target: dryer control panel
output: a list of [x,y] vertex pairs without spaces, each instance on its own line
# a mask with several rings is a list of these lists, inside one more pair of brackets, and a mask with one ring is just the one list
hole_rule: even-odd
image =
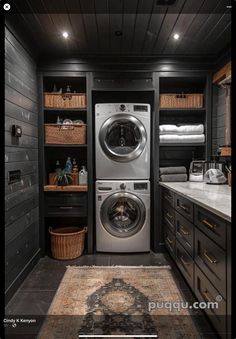
[[144,183],[140,182],[142,183],[134,183],[134,190],[147,190],[148,186],[147,183],[143,182]]

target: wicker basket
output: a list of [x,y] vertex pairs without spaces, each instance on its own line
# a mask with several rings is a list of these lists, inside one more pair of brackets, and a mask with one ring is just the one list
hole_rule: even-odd
[[77,227],[68,227],[52,229],[50,226],[49,231],[51,238],[51,249],[53,258],[57,259],[66,260],[73,259],[81,256],[84,250],[85,236],[87,232],[87,227],[84,227],[81,231],[81,228]]
[[203,106],[203,94],[160,94],[160,108],[202,108]]
[[86,94],[84,93],[49,93],[45,92],[44,95],[44,106],[50,108],[86,108]]
[[86,124],[70,124],[66,125],[54,124],[45,124],[45,143],[48,144],[85,144],[86,142]]

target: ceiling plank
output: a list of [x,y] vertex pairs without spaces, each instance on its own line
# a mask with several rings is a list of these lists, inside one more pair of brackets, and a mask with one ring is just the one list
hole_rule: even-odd
[[79,0],[80,2],[81,10],[83,14],[83,20],[87,37],[88,45],[88,52],[91,54],[96,54],[96,52],[99,48],[99,39],[97,25],[95,10],[95,2],[94,0],[90,1],[84,0]]
[[135,25],[136,14],[124,14],[123,17],[123,30],[122,41],[121,54],[122,54],[126,55],[131,54],[131,49],[133,37],[134,33]]
[[[156,54],[160,54],[164,47],[168,38],[171,33],[176,22],[179,16],[180,11],[181,12],[186,0],[178,0],[175,6],[170,6],[168,9],[167,14],[166,14],[159,32],[151,52],[156,55]],[[173,13],[174,9],[174,7],[176,11],[177,12]]]
[[147,32],[150,22],[153,9],[156,2],[156,0],[141,0],[143,1],[139,1],[138,5],[137,16],[136,26],[133,43],[133,48],[132,53],[136,55],[138,55],[142,54],[144,44]]
[[165,15],[164,13],[162,14],[160,14],[152,13],[150,21],[149,26],[147,29],[145,39],[143,46],[143,50],[142,53],[143,55],[147,55],[151,54],[151,51],[155,43],[156,39],[158,35],[164,19]]
[[83,15],[78,13],[75,14],[69,14],[69,18],[73,32],[73,38],[76,42],[78,47],[78,53],[85,54],[88,52],[88,43],[83,20]]
[[[165,47],[164,46],[162,54],[173,54],[188,30],[195,18],[196,14],[202,6],[205,0],[198,1],[192,0],[187,0],[185,4],[179,17],[169,37]],[[180,35],[179,41],[173,40],[173,34],[177,33]]]
[[[199,30],[195,32],[193,39],[193,41],[187,46],[191,49],[191,53],[196,54],[200,53],[199,52],[199,47],[201,46],[201,42],[203,41],[205,37],[211,29],[211,28],[215,26],[215,25],[221,17],[222,15],[222,11],[225,12],[225,0],[219,0],[216,6],[211,9],[211,11],[207,11],[210,13],[205,20],[199,28]],[[198,14],[201,16],[205,16],[205,14]],[[198,43],[192,44],[196,41],[200,43]]]
[[110,47],[110,54],[118,54],[118,56],[121,52],[121,47],[122,35],[116,35],[116,32],[122,32],[123,26],[123,16],[124,4],[123,0],[110,0],[109,3],[109,9],[108,7],[109,13],[109,21],[110,23],[109,27]]
[[231,22],[227,24],[227,25],[217,37],[216,39],[209,42],[209,49],[210,51],[214,50],[216,55],[219,56],[220,56],[220,54],[224,53],[231,48],[231,31],[232,27],[231,26]]
[[100,43],[98,53],[101,54],[103,53],[108,54],[109,52],[109,16],[106,14],[96,14],[96,18],[98,27],[98,32],[100,39]]
[[131,49],[135,28],[136,16],[138,5],[139,0],[135,0],[131,1],[124,1],[124,5],[123,24],[123,32],[121,44],[121,54],[127,55],[131,54]]

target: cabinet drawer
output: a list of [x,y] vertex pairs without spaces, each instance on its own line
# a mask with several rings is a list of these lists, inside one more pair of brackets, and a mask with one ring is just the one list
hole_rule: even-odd
[[176,262],[179,268],[187,281],[192,289],[194,288],[194,262],[192,258],[189,254],[177,240],[176,243]]
[[63,193],[57,193],[51,192],[45,196],[45,203],[50,206],[77,206],[82,204],[86,204],[87,198],[87,194],[83,192],[75,193],[67,193],[61,192]]
[[174,233],[175,235],[175,213],[174,209],[173,209],[169,206],[165,206],[165,204],[164,203],[163,215],[163,219],[164,223],[168,225],[172,230]]
[[175,207],[177,211],[185,217],[191,222],[193,222],[193,203],[191,202],[187,199],[181,196],[177,195],[176,194],[175,201]]
[[167,203],[171,206],[174,207],[174,193],[171,191],[167,189],[163,189],[163,203]]
[[218,244],[224,248],[225,250],[226,246],[226,221],[222,219],[214,214],[196,205],[195,204],[194,221],[195,225],[197,225],[201,230]]
[[86,193],[71,193],[73,194],[55,193],[57,194],[52,193],[52,194],[46,196],[45,201],[45,216],[48,217],[86,217],[87,215],[87,197]]
[[[219,295],[219,293],[199,268],[195,264],[195,294],[199,302],[216,302]],[[222,334],[226,332],[226,302],[223,298],[220,302],[219,300],[217,306],[213,308],[206,308],[205,311],[208,314],[211,321],[218,332]]]
[[226,252],[224,251],[210,239],[204,234],[196,228],[195,231],[195,260],[200,268],[206,275],[210,281],[223,297],[226,298]]
[[29,226],[26,230],[13,240],[6,245],[5,252],[5,287],[8,288],[27,263],[28,263],[38,249],[38,234],[36,228],[38,228],[38,224],[33,223],[33,224]]
[[176,244],[175,236],[167,226],[165,226],[164,239],[167,249],[171,256],[175,259],[175,242]]
[[179,241],[189,254],[193,257],[194,251],[194,227],[192,223],[191,223],[177,212],[176,212],[175,216],[176,230],[176,236]]

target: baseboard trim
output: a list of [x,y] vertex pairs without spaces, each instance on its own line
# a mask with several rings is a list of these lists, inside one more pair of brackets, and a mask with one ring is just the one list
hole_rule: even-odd
[[42,251],[43,250],[39,249],[38,250],[31,259],[25,266],[17,276],[12,283],[7,289],[5,292],[5,306],[7,305],[10,300],[16,292],[20,286],[24,281],[28,275],[32,270],[42,256]]

